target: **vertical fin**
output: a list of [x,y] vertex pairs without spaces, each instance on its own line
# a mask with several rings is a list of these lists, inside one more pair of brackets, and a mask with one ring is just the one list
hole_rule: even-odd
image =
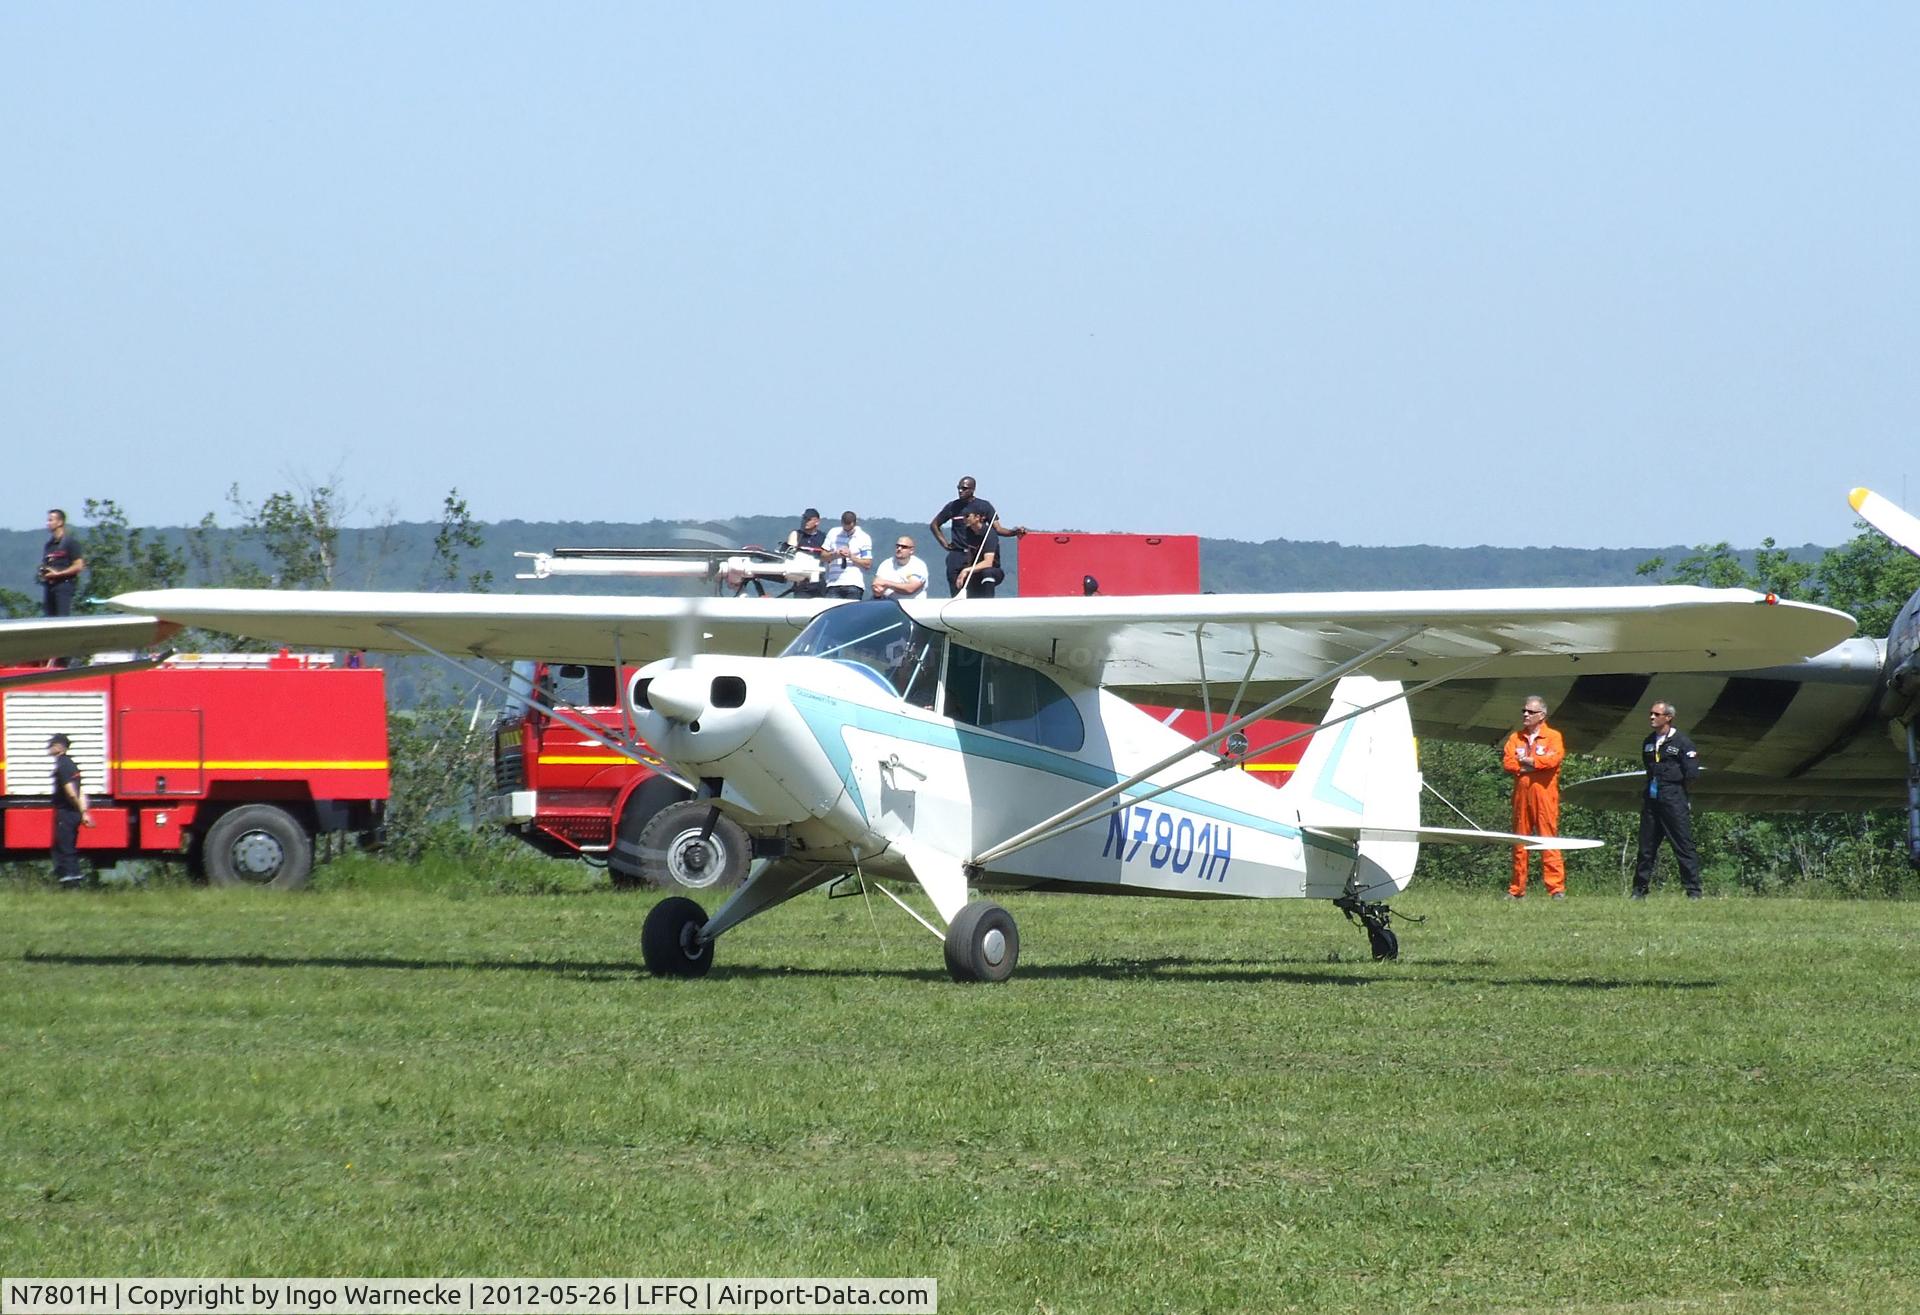
[[[1283,792],[1284,806],[1297,810],[1302,825],[1371,826],[1402,829],[1418,829],[1421,780],[1409,712],[1398,683],[1350,675],[1338,682],[1322,729],[1314,735]],[[1405,888],[1410,880],[1419,849],[1414,841],[1362,840],[1354,879],[1357,895],[1364,900],[1379,899]],[[1363,708],[1372,708],[1334,726],[1324,725]]]

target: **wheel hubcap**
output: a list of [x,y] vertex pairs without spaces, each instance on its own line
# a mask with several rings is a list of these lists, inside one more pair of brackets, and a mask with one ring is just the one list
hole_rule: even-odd
[[704,956],[707,947],[698,940],[700,925],[689,921],[681,930],[681,947],[683,952],[690,961],[696,961]]
[[719,851],[718,843],[712,837],[702,841],[699,831],[695,830],[682,834],[668,849],[668,867],[670,874],[677,883],[692,888],[703,888],[713,884],[719,877],[724,857]]
[[1004,932],[997,928],[987,930],[981,941],[981,954],[987,964],[997,967],[1006,960],[1007,940]]
[[277,839],[263,831],[250,831],[237,839],[232,846],[232,857],[235,870],[248,880],[270,880],[278,873],[284,861],[284,851]]

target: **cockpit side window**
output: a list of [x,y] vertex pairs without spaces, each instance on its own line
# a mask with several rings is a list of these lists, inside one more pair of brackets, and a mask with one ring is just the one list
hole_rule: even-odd
[[1084,721],[1070,698],[1058,684],[1036,669],[953,644],[949,646],[945,714],[953,719],[1048,748],[1072,752],[1084,745]]

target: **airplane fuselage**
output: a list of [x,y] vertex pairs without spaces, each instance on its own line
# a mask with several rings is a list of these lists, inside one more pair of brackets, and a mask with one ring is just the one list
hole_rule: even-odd
[[848,632],[843,643],[817,645],[827,656],[791,655],[773,659],[708,656],[651,665],[636,675],[629,690],[637,726],[656,751],[687,777],[705,782],[718,807],[759,838],[784,840],[790,855],[821,863],[855,864],[872,875],[908,878],[931,855],[965,866],[968,884],[988,888],[1071,886],[1105,891],[1193,897],[1336,898],[1347,888],[1357,853],[1352,844],[1303,829],[1297,800],[1232,770],[1206,770],[1212,760],[1181,761],[1087,815],[1082,824],[982,864],[976,857],[1037,822],[1066,810],[1191,745],[1187,739],[1111,693],[963,647],[891,606],[867,605],[831,613],[818,624]]

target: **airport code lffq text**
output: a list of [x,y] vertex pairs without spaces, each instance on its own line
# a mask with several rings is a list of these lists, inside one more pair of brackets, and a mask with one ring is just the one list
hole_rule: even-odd
[[581,1279],[525,1278],[382,1279],[318,1278],[0,1278],[0,1315],[628,1315],[768,1315],[780,1312],[805,1312],[809,1315],[938,1315],[938,1283],[934,1278],[615,1278]]

